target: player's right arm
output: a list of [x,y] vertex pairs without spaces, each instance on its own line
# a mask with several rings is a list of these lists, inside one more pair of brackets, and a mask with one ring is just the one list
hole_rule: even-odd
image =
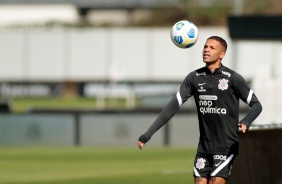
[[154,122],[146,132],[139,137],[138,144],[138,146],[141,150],[145,143],[146,143],[150,140],[153,134],[158,130],[172,118],[182,105],[188,98],[192,96],[191,87],[191,75],[189,74],[181,85],[179,90],[172,98],[169,102],[163,109],[159,115]]

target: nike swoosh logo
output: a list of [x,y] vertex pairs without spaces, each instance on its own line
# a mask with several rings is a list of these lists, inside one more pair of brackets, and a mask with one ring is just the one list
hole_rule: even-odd
[[222,162],[222,161],[216,164],[215,165],[216,167],[220,165]]
[[201,86],[207,84],[205,83],[198,83],[198,86]]

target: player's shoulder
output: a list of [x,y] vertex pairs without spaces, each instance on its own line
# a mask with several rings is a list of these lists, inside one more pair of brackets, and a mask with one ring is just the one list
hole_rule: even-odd
[[196,69],[195,71],[191,72],[194,76],[203,76],[207,75],[208,71],[209,70],[205,67],[201,67],[203,68]]
[[227,67],[223,65],[222,65],[221,69],[221,73],[223,74],[232,76],[232,74],[236,73],[236,72],[228,67]]
[[233,70],[228,67],[224,66],[222,66],[221,72],[222,74],[227,76],[231,78],[236,78],[240,77],[241,79],[242,76],[240,74]]
[[188,74],[185,79],[186,81],[189,80],[193,80],[195,77],[200,76],[205,76],[207,73],[205,68],[207,67],[203,67],[198,69],[197,69],[193,71],[192,71],[189,73]]
[[244,83],[245,83],[245,80],[243,76],[237,72],[229,68],[224,66],[221,71],[221,73],[229,78],[230,80],[231,81],[236,85],[234,86],[239,85],[238,87]]
[[193,83],[194,79],[195,80],[197,79],[194,77],[201,75],[206,75],[206,73],[204,73],[204,71],[198,69],[193,71],[192,71],[186,75],[186,76],[183,82],[187,84],[187,83],[191,83],[189,84]]

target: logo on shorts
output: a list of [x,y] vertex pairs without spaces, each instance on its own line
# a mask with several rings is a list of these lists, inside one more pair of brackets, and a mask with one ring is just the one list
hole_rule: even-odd
[[206,166],[205,165],[206,160],[202,158],[198,158],[200,159],[197,159],[196,168],[198,169],[202,169]]
[[221,160],[219,163],[215,164],[216,167],[220,165],[222,162]]
[[223,91],[228,89],[228,83],[229,81],[227,79],[223,78],[224,79],[220,79],[219,82],[218,88],[222,90]]
[[213,157],[214,161],[215,159],[219,160],[223,160],[226,161],[228,157],[225,155],[214,155]]

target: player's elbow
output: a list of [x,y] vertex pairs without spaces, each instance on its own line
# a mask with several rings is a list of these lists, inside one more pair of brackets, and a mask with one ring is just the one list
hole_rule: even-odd
[[256,108],[255,109],[258,114],[258,115],[262,112],[263,108],[260,102],[258,102],[254,104],[252,108]]

